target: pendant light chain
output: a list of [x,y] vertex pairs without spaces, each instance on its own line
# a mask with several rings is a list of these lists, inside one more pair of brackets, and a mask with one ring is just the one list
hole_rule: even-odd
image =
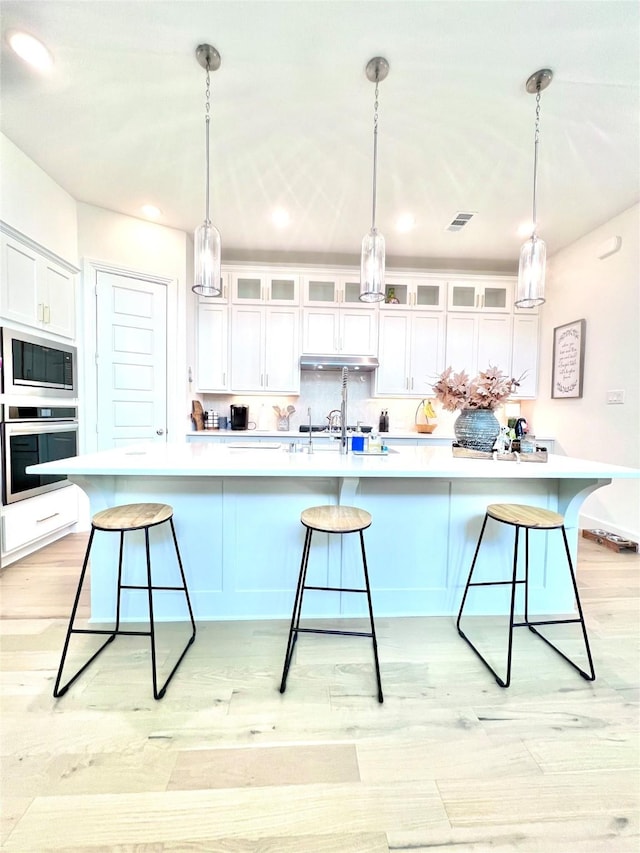
[[376,78],[374,102],[374,127],[373,166],[373,182],[372,205],[372,229],[375,229],[376,211],[377,179],[377,153],[378,131],[378,109],[379,99],[378,101],[379,86],[378,79]]
[[536,88],[536,115],[534,141],[534,166],[533,189],[533,200],[532,213],[533,229],[532,236],[535,237],[537,230],[537,181],[538,159],[538,153],[540,129],[540,111],[541,89],[539,81]]
[[210,80],[210,70],[209,65],[207,62],[206,73],[206,89],[205,96],[206,100],[205,113],[205,145],[206,149],[205,153],[206,171],[205,206],[205,223],[210,224],[210,166]]

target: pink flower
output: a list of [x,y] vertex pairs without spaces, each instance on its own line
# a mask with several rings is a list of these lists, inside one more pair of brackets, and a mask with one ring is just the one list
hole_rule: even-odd
[[506,375],[497,367],[490,365],[485,371],[481,371],[472,381],[464,370],[456,374],[451,367],[447,367],[432,387],[436,397],[446,411],[454,411],[458,409],[486,409],[493,410],[511,395],[519,385],[520,381]]

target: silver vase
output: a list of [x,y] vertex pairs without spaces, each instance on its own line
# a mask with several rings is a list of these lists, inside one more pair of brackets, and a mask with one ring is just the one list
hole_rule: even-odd
[[493,411],[489,409],[462,409],[454,424],[454,433],[458,444],[466,448],[479,451],[491,452],[495,442],[500,432],[500,424]]

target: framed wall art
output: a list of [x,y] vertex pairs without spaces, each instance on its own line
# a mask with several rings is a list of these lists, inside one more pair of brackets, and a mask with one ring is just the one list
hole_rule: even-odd
[[553,339],[552,386],[551,398],[581,398],[583,393],[583,382],[586,320],[581,319],[570,323],[554,328]]

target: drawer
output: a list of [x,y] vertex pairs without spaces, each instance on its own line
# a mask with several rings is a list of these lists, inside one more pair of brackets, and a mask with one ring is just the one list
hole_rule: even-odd
[[75,523],[78,519],[78,494],[76,486],[68,486],[48,493],[24,500],[3,508],[2,513],[3,537],[3,551],[9,552],[35,541],[61,528]]

